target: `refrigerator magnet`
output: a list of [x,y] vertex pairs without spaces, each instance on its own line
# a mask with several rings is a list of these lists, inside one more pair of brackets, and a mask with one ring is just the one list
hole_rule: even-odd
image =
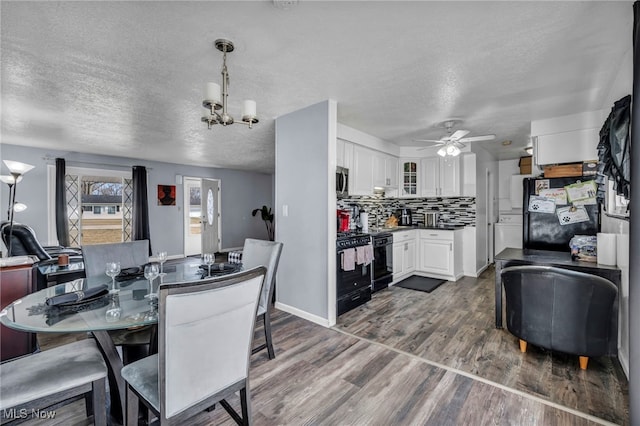
[[535,194],[539,196],[540,191],[546,189],[550,188],[550,184],[549,179],[539,179],[535,181]]
[[567,192],[569,202],[573,202],[577,201],[588,200],[596,197],[597,190],[597,186],[595,181],[591,180],[586,182],[579,182],[574,184],[568,185],[564,187]]
[[588,213],[586,209],[582,206],[568,206],[566,207],[558,208],[557,213],[560,225],[568,225],[577,223],[586,222],[590,221]]
[[554,213],[556,210],[556,203],[553,199],[532,195],[531,195],[529,199],[528,211],[538,213]]

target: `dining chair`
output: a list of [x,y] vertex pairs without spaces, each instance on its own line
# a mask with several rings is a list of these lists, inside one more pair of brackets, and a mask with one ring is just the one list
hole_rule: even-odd
[[3,423],[16,423],[37,413],[41,415],[55,414],[54,409],[64,403],[74,402],[80,395],[85,397],[87,417],[93,416],[94,424],[98,426],[106,425],[106,380],[108,369],[94,339],[85,339],[0,364],[0,414]]
[[91,245],[82,245],[82,252],[84,263],[85,273],[87,277],[91,277],[105,275],[105,264],[108,262],[120,262],[122,269],[140,266],[144,265],[149,262],[149,240],[138,240],[127,242]]
[[[186,424],[186,420],[219,403],[238,424],[251,424],[251,415],[248,370],[258,302],[266,271],[263,266],[234,274],[181,283],[163,284],[159,285],[158,342],[158,353],[123,367],[120,373],[127,384],[126,425],[137,425],[140,400],[158,417],[161,425]],[[239,391],[241,400],[241,417],[225,399]]]
[[[105,268],[106,262],[119,262],[122,269],[142,266],[149,262],[149,240],[138,240],[127,242],[91,245],[82,245],[82,252],[86,277],[106,276]],[[132,330],[114,330],[109,333],[115,345],[123,347],[122,356],[125,364],[147,356],[152,349],[150,345],[153,338],[153,326]]]
[[519,339],[521,352],[526,352],[528,343],[551,350],[579,356],[580,369],[586,369],[590,357],[614,355],[617,334],[612,331],[611,320],[612,316],[617,316],[617,310],[614,306],[618,293],[616,286],[610,281],[599,276],[557,267],[530,265],[505,267],[501,272],[500,277],[505,289],[507,330]]
[[258,266],[263,266],[267,268],[267,273],[261,295],[257,315],[262,318],[264,326],[265,343],[253,349],[252,353],[256,353],[267,348],[269,359],[274,359],[275,357],[271,333],[270,310],[270,305],[274,289],[275,276],[283,246],[281,242],[268,241],[249,238],[245,240],[243,249],[242,262],[244,268],[249,269]]

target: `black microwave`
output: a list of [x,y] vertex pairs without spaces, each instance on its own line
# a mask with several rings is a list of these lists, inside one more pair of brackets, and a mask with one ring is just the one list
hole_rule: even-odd
[[349,170],[346,168],[338,166],[336,169],[336,192],[337,198],[341,198],[348,197],[349,193],[348,189],[349,185]]

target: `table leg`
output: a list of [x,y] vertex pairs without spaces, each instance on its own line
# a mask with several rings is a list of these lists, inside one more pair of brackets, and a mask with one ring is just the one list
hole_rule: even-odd
[[109,381],[111,418],[123,425],[123,416],[125,404],[126,392],[125,383],[121,375],[121,371],[123,367],[123,363],[109,334],[107,331],[94,331],[93,334],[100,350],[107,364],[109,372],[108,377]]
[[501,279],[500,274],[503,266],[501,261],[495,261],[495,327],[499,329],[502,328],[502,290]]

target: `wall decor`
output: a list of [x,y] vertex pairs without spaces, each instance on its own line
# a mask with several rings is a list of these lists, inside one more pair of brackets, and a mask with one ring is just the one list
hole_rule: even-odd
[[176,185],[158,185],[157,189],[157,193],[158,205],[169,206],[176,206]]

